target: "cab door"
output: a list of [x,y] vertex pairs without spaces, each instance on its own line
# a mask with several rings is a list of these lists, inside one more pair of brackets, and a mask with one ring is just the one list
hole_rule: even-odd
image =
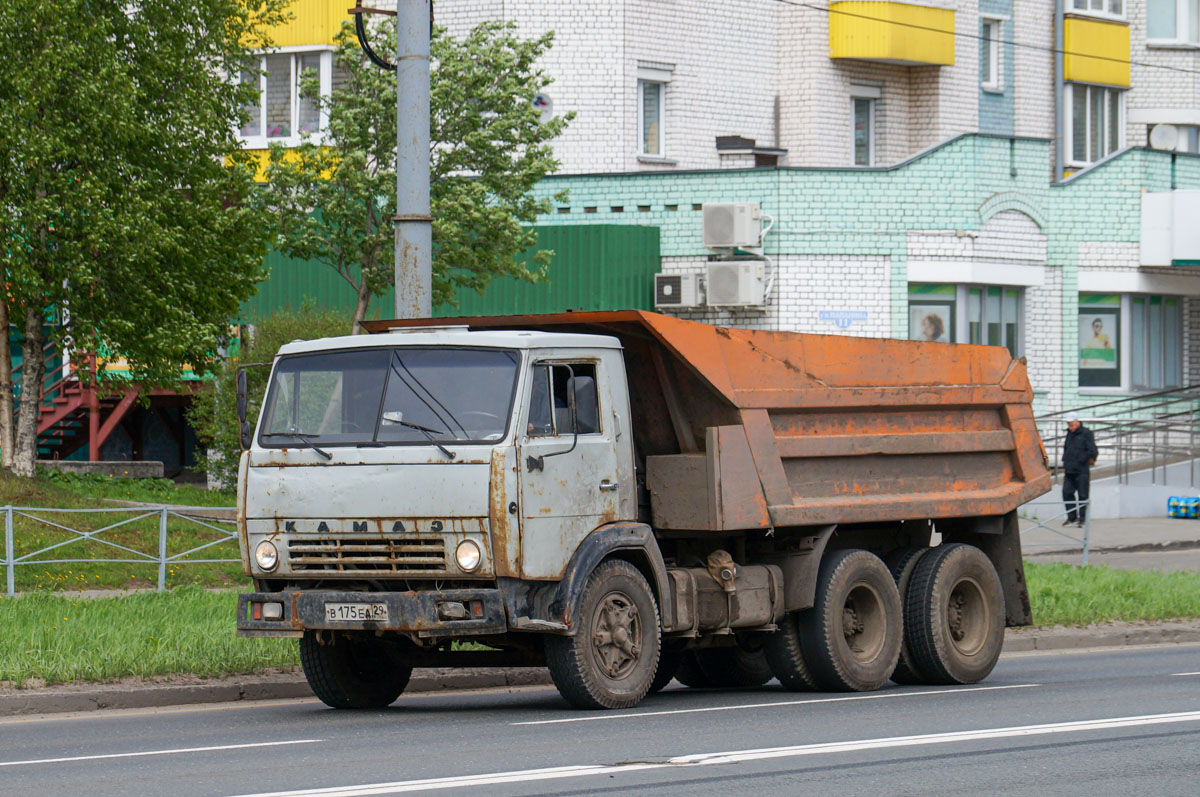
[[[521,486],[522,576],[534,579],[554,579],[560,577],[580,541],[595,528],[620,518],[621,496],[632,485],[623,485],[618,464],[616,418],[604,363],[601,358],[558,358],[532,359],[526,381],[525,416],[518,459]],[[572,423],[572,393],[574,408]]]

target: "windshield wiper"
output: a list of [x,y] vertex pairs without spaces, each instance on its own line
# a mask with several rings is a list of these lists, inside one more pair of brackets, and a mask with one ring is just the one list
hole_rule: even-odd
[[420,431],[425,434],[428,440],[450,459],[456,459],[456,454],[445,447],[433,437],[433,433],[442,434],[453,434],[448,430],[444,431],[431,429],[421,425],[402,420],[388,420],[387,423],[392,423]]
[[318,454],[327,460],[332,458],[330,453],[313,443],[309,436],[296,432],[282,432],[280,433],[265,433],[260,436],[265,437],[294,437],[299,439]]

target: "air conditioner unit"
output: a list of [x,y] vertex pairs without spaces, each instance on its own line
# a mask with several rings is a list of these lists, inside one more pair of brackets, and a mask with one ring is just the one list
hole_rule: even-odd
[[706,302],[709,307],[761,307],[764,303],[764,284],[763,263],[759,261],[714,261],[707,264],[706,284]]
[[733,248],[750,248],[759,247],[761,240],[761,215],[759,205],[755,203],[734,203],[704,204],[702,208],[703,218],[703,243],[705,247],[716,249]]
[[660,273],[655,275],[655,308],[663,309],[693,308],[701,305],[700,274],[672,274]]

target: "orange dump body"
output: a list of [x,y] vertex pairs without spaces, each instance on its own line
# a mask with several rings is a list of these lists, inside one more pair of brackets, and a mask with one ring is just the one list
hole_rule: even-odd
[[[1031,410],[1032,394],[1024,362],[996,347],[723,328],[641,311],[621,311],[368,322],[373,333],[403,326],[462,324],[481,329],[522,329],[603,334],[617,337],[624,347],[639,467],[648,469],[657,527],[728,528],[783,527],[1001,515],[1050,490],[1050,476]],[[676,485],[707,485],[708,521],[679,522],[696,496],[661,494]]]

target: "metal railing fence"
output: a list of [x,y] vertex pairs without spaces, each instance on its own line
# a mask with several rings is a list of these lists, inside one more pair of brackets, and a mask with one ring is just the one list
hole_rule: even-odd
[[[1019,519],[1022,525],[1020,532],[1022,538],[1029,532],[1039,528],[1082,546],[1082,565],[1087,566],[1089,557],[1091,524],[1090,500],[1081,500],[1072,502],[1041,500],[1023,505]],[[1080,537],[1063,530],[1063,522],[1071,514],[1078,514],[1081,510],[1083,514],[1083,524]],[[1053,507],[1059,511],[1044,519],[1027,516],[1027,508],[1040,506]],[[1055,542],[1031,543],[1026,544],[1023,540],[1022,548],[1041,547],[1051,547],[1062,544]],[[1025,526],[1026,521],[1033,525]]]
[[[1093,433],[1100,457],[1096,467],[1099,471],[1111,470],[1121,483],[1129,483],[1130,473],[1148,469],[1152,484],[1168,481],[1167,469],[1173,464],[1188,463],[1189,485],[1196,486],[1196,460],[1200,458],[1200,437],[1197,424],[1200,419],[1200,385],[1102,402],[1073,410]],[[1051,459],[1056,482],[1061,471],[1061,460],[1066,438],[1064,419],[1067,410],[1040,416],[1036,419],[1047,452]]]
[[[239,562],[239,558],[190,558],[194,554],[237,539],[235,521],[203,515],[196,517],[198,513],[230,512],[233,508],[211,507],[151,506],[75,509],[36,507],[20,507],[9,505],[0,507],[4,514],[4,558],[0,560],[6,571],[6,590],[8,597],[16,594],[16,567],[73,564],[157,564],[157,591],[165,591],[168,565]],[[101,536],[152,518],[157,518],[157,551],[150,552]],[[61,532],[67,538],[18,555],[16,551],[17,535],[15,524],[18,519],[25,519],[35,525]],[[216,537],[173,554],[168,547],[169,522],[172,518],[178,521],[175,531],[192,523],[213,533]],[[134,515],[95,529],[80,529],[48,517],[52,515],[89,515],[123,513]],[[118,554],[112,558],[62,558],[63,548],[75,546],[74,550],[89,542],[115,550]],[[38,558],[56,551],[54,558]],[[234,527],[228,528],[214,524],[221,524]]]

